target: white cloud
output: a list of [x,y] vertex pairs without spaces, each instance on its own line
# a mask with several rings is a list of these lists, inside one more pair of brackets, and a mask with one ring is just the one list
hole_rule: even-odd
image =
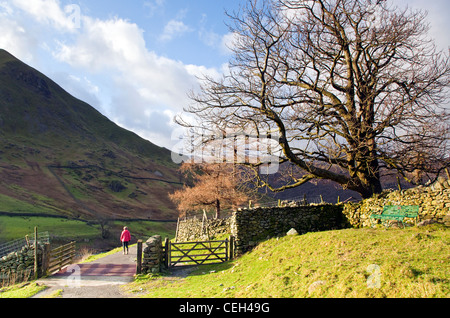
[[196,78],[202,78],[205,76],[207,76],[218,80],[220,78],[221,74],[218,70],[205,67],[206,66],[200,66],[189,64],[191,65],[185,65],[185,68],[187,72],[191,75]]
[[175,128],[171,122],[173,115],[180,112],[190,101],[187,96],[187,92],[198,87],[198,81],[196,77],[205,74],[219,76],[217,71],[201,66],[183,64],[182,62],[159,56],[154,52],[147,49],[142,30],[135,24],[118,18],[106,20],[93,19],[89,17],[83,17],[83,27],[79,32],[75,40],[71,43],[60,42],[58,49],[54,54],[57,59],[77,68],[96,75],[100,74],[109,77],[109,101],[107,116],[122,126],[148,138],[160,145],[162,141],[169,143],[170,131]]
[[38,44],[36,40],[33,35],[29,33],[19,24],[15,21],[5,18],[0,17],[0,48],[8,49],[9,52],[27,62],[29,62],[34,58],[32,53]]
[[230,54],[232,53],[232,49],[238,39],[239,35],[237,33],[231,32],[226,34],[222,37],[221,44],[221,50],[223,53],[224,54]]
[[201,19],[199,23],[200,25],[198,33],[198,35],[201,41],[206,45],[210,47],[217,47],[217,46],[220,41],[220,35],[212,30],[210,30],[206,27],[207,23],[207,15],[203,14]]
[[207,15],[203,13],[201,21],[199,22],[200,26],[198,32],[199,39],[206,45],[210,47],[215,48],[220,54],[225,55],[229,55],[232,53],[231,49],[234,44],[234,42],[237,38],[237,33],[230,32],[224,35],[220,35],[212,30],[207,28]]
[[12,15],[13,11],[12,7],[7,3],[5,2],[0,2],[0,16],[7,15]]
[[77,38],[76,43],[68,43],[60,42],[59,50],[55,53],[55,57],[74,66],[86,68],[93,71],[102,70],[106,68],[119,68],[127,67],[130,63],[135,64],[142,60],[142,55],[145,51],[145,44],[142,34],[143,32],[137,25],[118,18],[107,20],[94,19],[87,17],[83,17],[83,28]]
[[165,1],[166,0],[152,0],[148,1],[145,1],[143,6],[149,9],[149,16],[151,17],[159,10],[164,7]]
[[79,7],[75,5],[68,5],[61,9],[60,2],[57,0],[13,0],[12,3],[18,8],[26,12],[39,22],[51,25],[56,28],[65,31],[73,31],[79,27],[78,23],[80,16]]
[[193,31],[189,26],[185,25],[182,21],[174,19],[168,22],[164,28],[164,30],[160,37],[161,42],[162,41],[169,41],[175,38],[176,37],[181,36],[185,33]]
[[2,2],[0,5],[0,48],[7,49],[10,53],[27,62],[31,62],[33,59],[33,52],[39,44],[36,36],[33,31],[26,30],[23,26],[20,19],[14,17],[15,11],[13,7],[8,3]]

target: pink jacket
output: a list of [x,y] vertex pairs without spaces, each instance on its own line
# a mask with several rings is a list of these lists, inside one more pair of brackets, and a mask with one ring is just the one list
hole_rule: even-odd
[[129,231],[127,230],[123,230],[121,234],[120,239],[122,242],[127,242],[131,240],[131,236]]

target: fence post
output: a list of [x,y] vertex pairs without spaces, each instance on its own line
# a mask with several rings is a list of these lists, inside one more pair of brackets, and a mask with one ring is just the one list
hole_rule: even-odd
[[137,243],[137,259],[136,270],[136,274],[141,274],[142,270],[142,240],[138,240]]
[[35,237],[34,246],[34,275],[36,281],[38,278],[38,251],[37,253],[38,247],[38,240],[37,227],[35,227],[34,230],[34,239]]
[[179,241],[178,240],[178,236],[179,228],[180,219],[178,216],[177,221],[177,223],[175,237],[175,242]]
[[230,235],[229,240],[229,244],[230,246],[229,251],[230,257],[229,255],[229,260],[233,260],[234,256],[234,236],[232,235]]

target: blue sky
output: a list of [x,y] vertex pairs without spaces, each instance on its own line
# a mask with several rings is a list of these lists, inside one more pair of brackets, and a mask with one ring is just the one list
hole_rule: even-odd
[[[245,0],[89,0],[0,0],[0,46],[53,79],[70,93],[87,102],[116,123],[159,145],[171,149],[176,142],[172,133],[177,127],[171,119],[190,103],[187,92],[198,88],[197,76],[204,74],[219,76],[226,67],[231,54],[225,45],[233,39],[226,25],[225,10],[232,11],[238,8]],[[393,0],[396,5],[428,10],[432,36],[440,47],[445,49],[449,48],[450,21],[446,18],[450,15],[450,0]]]

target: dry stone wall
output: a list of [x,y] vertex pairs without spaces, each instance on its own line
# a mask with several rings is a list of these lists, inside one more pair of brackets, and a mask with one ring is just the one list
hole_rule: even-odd
[[178,222],[178,229],[177,234],[176,241],[181,242],[187,241],[204,240],[209,240],[213,238],[220,238],[231,234],[230,230],[230,226],[231,218],[217,219],[201,219],[196,217],[192,217],[194,218],[185,219]]
[[298,206],[282,207],[241,209],[233,213],[231,217],[224,219],[210,220],[195,218],[180,220],[178,224],[177,241],[183,241],[204,240],[233,235],[235,243],[235,250],[237,254],[241,254],[251,249],[260,241],[273,237],[284,236],[289,230],[293,228],[300,234],[313,231],[318,231],[336,229],[348,226],[348,224],[342,213],[342,206],[330,205],[312,205],[308,206]]
[[145,242],[146,246],[143,250],[143,256],[141,268],[143,273],[159,273],[163,265],[163,254],[162,239],[160,235],[156,235],[151,237]]
[[450,184],[449,180],[441,180],[429,186],[422,186],[400,191],[392,191],[387,190],[370,198],[357,203],[350,203],[345,205],[343,212],[353,227],[366,227],[371,226],[369,217],[373,213],[381,213],[384,205],[415,205],[419,206],[419,222],[431,219],[437,222],[445,223],[450,225]]
[[339,229],[347,226],[348,224],[342,214],[342,206],[332,205],[312,205],[308,206],[263,208],[247,209],[239,211],[233,215],[230,226],[231,233],[235,238],[235,248],[237,254],[242,254],[252,249],[260,241],[274,237],[280,237],[286,235],[290,229],[295,229],[298,234],[303,234],[308,232],[312,232]]
[[[20,250],[12,252],[0,258],[0,280],[7,279],[12,279],[11,277],[18,280],[22,280],[31,277],[34,271],[34,246],[30,246],[24,245]],[[42,247],[38,244],[38,265],[40,269],[42,262]]]

